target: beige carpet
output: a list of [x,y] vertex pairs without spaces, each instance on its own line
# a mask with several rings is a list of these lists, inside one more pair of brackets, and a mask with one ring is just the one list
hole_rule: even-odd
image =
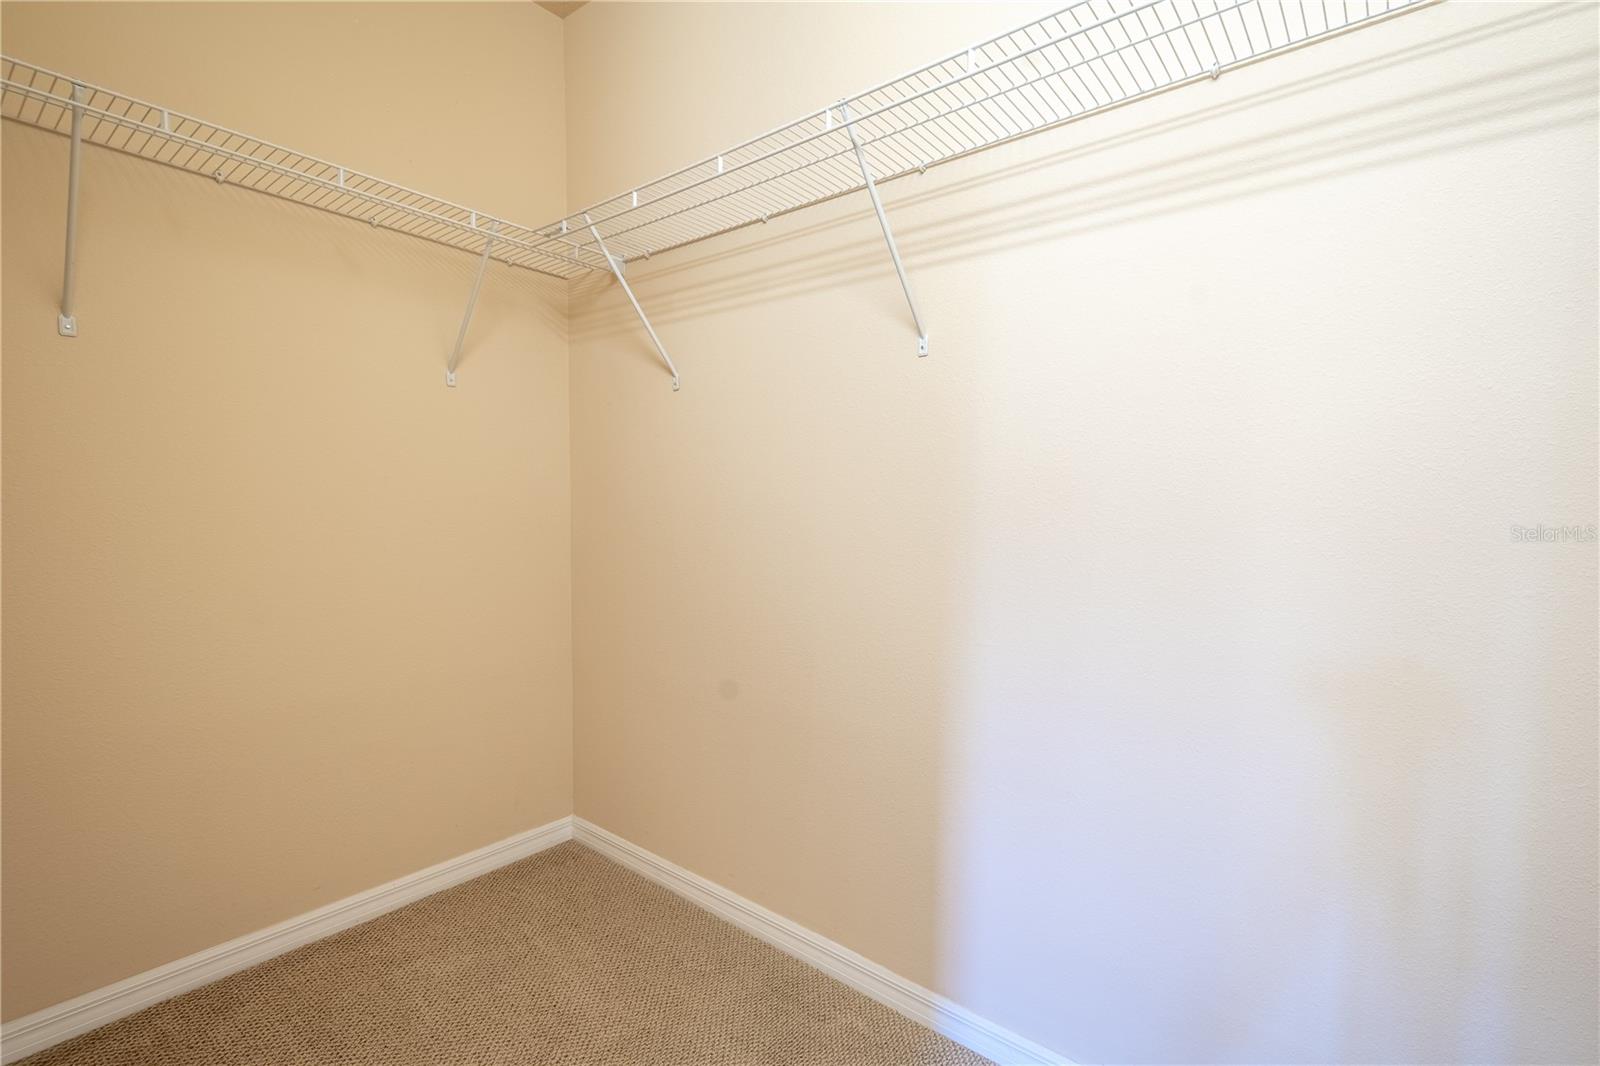
[[763,1064],[976,1066],[986,1061],[575,843],[567,843],[147,1010],[24,1060],[30,1066],[304,1066],[308,1064],[430,1064],[550,1066],[573,1064]]

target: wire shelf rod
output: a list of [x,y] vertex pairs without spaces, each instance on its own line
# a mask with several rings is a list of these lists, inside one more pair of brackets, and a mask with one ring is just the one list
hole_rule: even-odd
[[517,224],[203,120],[9,57],[3,57],[3,71],[0,81],[0,109],[6,118],[59,132],[74,103],[71,93],[81,89],[85,141],[288,200],[476,253],[486,233],[485,225],[498,222],[497,260],[567,279],[604,267],[592,253],[568,243],[558,248],[531,227]]
[[[763,155],[726,169],[719,165],[713,174],[670,192],[666,196],[674,196],[762,162],[772,157],[833,133],[835,128],[829,127],[797,141],[773,150]],[[906,76],[843,99],[839,104],[829,105],[828,112],[836,109],[843,103],[852,103],[865,98],[873,93],[891,87],[901,80],[932,70],[932,65],[917,70]],[[719,153],[713,158],[721,160],[777,134],[786,132],[794,127],[790,124],[773,130]],[[976,76],[978,70],[970,70],[946,82],[935,85],[915,95],[919,97]],[[659,184],[689,173],[706,164],[702,162],[681,169],[650,184]],[[1106,21],[1120,18],[1135,11],[1170,2],[1170,0],[1146,0],[1139,7],[1117,15],[1108,16]],[[1044,42],[1029,51],[1034,51],[1060,43],[1069,37],[1096,28],[1098,23],[1055,40]],[[857,116],[855,121],[864,122],[900,104],[893,103]],[[619,211],[610,216],[596,220],[593,224],[598,225],[611,220],[624,212]],[[600,202],[604,204],[623,199],[619,195]],[[631,196],[636,190],[631,190],[629,211],[637,208]],[[568,216],[568,220],[585,216],[584,211]],[[1255,0],[1241,0],[1241,2],[1255,2]]]
[[[949,111],[932,115],[904,126],[862,141],[863,146],[869,146],[903,134],[910,129],[914,129],[940,118],[944,118],[1025,88],[1045,78],[1056,77],[1076,67],[1070,67],[1060,71],[1049,71],[1034,78],[996,91],[988,96],[973,99],[959,105]],[[615,239],[643,226],[657,224],[664,220],[708,205],[748,191],[756,186],[745,186],[726,191],[708,199],[689,205],[653,219],[642,221],[633,226],[613,231],[610,236]],[[1015,128],[1002,128],[988,144],[974,144],[973,148],[985,146],[1007,139],[1012,139],[1025,133],[1034,131],[1078,115],[1054,115],[1038,124],[1018,123]],[[789,170],[781,172],[768,180],[788,176],[825,160],[851,155],[854,150],[854,146],[848,143],[821,159],[808,160]],[[1235,0],[1237,1],[1218,10],[1224,12],[1233,11],[1256,4],[1259,0]],[[1112,97],[1108,90],[1108,100],[1095,106],[1103,107],[1122,102],[1130,98],[1134,94],[1128,93],[1120,97]],[[784,153],[794,146],[787,146],[742,166],[748,166]],[[902,174],[911,169],[922,169],[916,164],[907,164],[902,157],[902,165],[896,169],[895,174]],[[1146,41],[1142,39],[1114,48],[1113,53],[1125,50]],[[908,99],[913,100],[949,85],[938,85]],[[856,124],[874,117],[873,113],[850,120]],[[1215,76],[1211,71],[1189,76],[1195,78],[1207,78]],[[879,114],[901,104],[886,105],[874,114]],[[1103,57],[1095,56],[1082,61],[1079,66]],[[1157,86],[1163,88],[1170,87],[1171,83]],[[692,186],[679,191],[688,191]],[[833,131],[826,131],[818,137]],[[705,183],[697,181],[696,186]],[[1184,28],[1180,26],[1172,29]],[[1162,33],[1173,32],[1169,30]]]
[[[847,103],[879,183],[1204,78],[1426,4],[1434,0],[1190,0],[1081,0],[1066,8],[838,102],[586,209],[614,256],[623,261],[676,248],[864,188],[859,171],[847,163],[853,151],[836,116],[840,106]],[[581,212],[562,220],[579,235],[578,248],[594,247],[574,221]]]
[[[1150,96],[1436,0],[1078,0],[1068,6],[815,110],[688,166],[537,228],[517,224],[249,135],[6,57],[0,74],[0,112],[7,118],[66,134],[76,85],[84,89],[80,115],[86,141],[479,255],[493,223],[495,260],[569,279],[763,222],[865,188],[853,137],[878,184]],[[849,130],[839,117],[848,106]]]

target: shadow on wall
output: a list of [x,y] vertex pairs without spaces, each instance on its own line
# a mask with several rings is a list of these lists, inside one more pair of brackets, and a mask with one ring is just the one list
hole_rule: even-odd
[[[1340,673],[1310,679],[1308,704],[1326,715],[1326,745],[1340,759],[1337,779],[1328,782],[1323,832],[1332,843],[1317,872],[1329,884],[1354,886],[1323,927],[1341,931],[1293,960],[1292,970],[1320,969],[1327,974],[1329,1001],[1338,1003],[1341,1020],[1328,1033],[1347,1059],[1365,1061],[1384,1052],[1362,1033],[1403,1034],[1407,1042],[1427,1043],[1408,1000],[1391,994],[1389,982],[1409,984],[1407,943],[1421,929],[1434,953],[1433,962],[1452,974],[1472,973],[1475,949],[1465,931],[1479,927],[1482,880],[1474,875],[1474,841],[1461,833],[1486,812],[1473,809],[1474,782],[1458,770],[1475,764],[1468,702],[1418,661],[1376,659]],[[1470,1061],[1497,1044],[1492,1031],[1505,1024],[1499,1003],[1477,1001],[1469,992],[1446,1008],[1441,1031],[1456,1036],[1455,1046],[1446,1049],[1451,1061]],[[1477,1017],[1489,1022],[1486,1042],[1470,1038]],[[1403,645],[1417,647],[1415,636]]]
[[91,146],[84,149],[77,252],[79,337],[57,335],[68,143],[63,136],[4,121],[4,545],[27,564],[5,568],[4,1005],[9,1018],[27,1014],[548,820],[568,811],[569,652],[565,285],[523,271],[490,273],[455,391],[442,378],[476,266],[471,256]]
[[[605,589],[594,610],[631,618],[624,636],[674,662],[725,661],[736,693],[779,692],[760,721],[688,715],[708,756],[781,769],[742,785],[806,869],[804,885],[761,885],[730,859],[694,866],[1035,1041],[1092,1062],[1593,1061],[1596,1050],[1594,545],[1538,554],[1507,540],[1508,522],[1595,520],[1595,9],[1455,6],[1420,11],[1387,28],[1352,35],[1365,59],[1322,71],[1333,43],[888,186],[888,207],[933,334],[933,358],[913,362],[910,325],[864,201],[841,201],[632,269],[631,279],[685,375],[679,397],[606,278],[575,285],[571,304],[575,361],[626,358],[613,376],[645,375],[661,403],[640,438],[685,471],[644,491],[625,487],[664,462],[616,440],[579,446],[614,520],[652,523],[650,567],[701,567],[700,576],[619,572],[642,553],[602,532],[578,579]],[[636,665],[598,690],[607,717],[707,701]],[[687,617],[657,619],[701,635],[655,633],[640,588],[687,596]],[[842,831],[819,775],[860,809],[863,832]],[[716,826],[723,842],[759,854],[771,844]],[[872,845],[916,858],[896,869]]]
[[[959,643],[961,701],[951,748],[955,816],[942,833],[949,909],[940,928],[948,993],[1019,1031],[1089,1061],[1590,1061],[1595,1056],[1593,551],[1575,547],[1560,580],[1506,541],[1507,523],[1553,506],[1576,522],[1594,516],[1593,144],[1566,150],[1553,138],[1594,128],[1592,11],[1558,8],[1502,15],[1480,28],[1208,112],[1211,149],[1175,161],[1160,155],[1163,137],[1114,138],[1097,148],[1133,165],[1109,164],[1056,200],[965,224],[949,248],[965,239],[1023,255],[1036,238],[1070,235],[1075,258],[1041,253],[1032,273],[1055,280],[1072,311],[1062,345],[1007,332],[1003,366],[987,371],[981,401],[1007,413],[984,425],[972,631]],[[991,295],[992,322],[1049,306],[1052,285]],[[1518,440],[1528,424],[1564,446],[1526,448]]]
[[[238,261],[241,276],[259,257],[281,255],[279,247],[258,243],[241,244],[248,229],[234,218],[271,218],[276,226],[295,229],[298,242],[281,264],[295,270],[295,259],[336,265],[345,285],[389,285],[398,272],[442,271],[457,279],[437,289],[442,311],[435,334],[425,342],[441,351],[441,369],[452,348],[476,270],[476,254],[324,212],[311,214],[326,225],[303,226],[311,207],[269,197],[235,184],[217,182],[184,168],[159,165],[152,159],[94,143],[84,148],[82,211],[78,266],[84,312],[92,314],[93,285],[117,283],[100,271],[95,256],[96,243],[122,223],[98,215],[101,188],[115,188],[138,205],[137,225],[200,250],[192,262],[197,275]],[[542,327],[565,335],[566,283],[560,279],[496,262],[485,282],[514,300],[519,314],[532,315]],[[60,135],[12,122],[7,124],[8,148],[22,159],[19,166],[49,174],[65,173],[69,141]],[[6,281],[31,287],[44,304],[59,302],[62,264],[41,259],[29,261],[30,271]],[[475,319],[463,356],[464,363],[496,323],[494,315]],[[65,218],[64,177],[57,198],[40,209],[52,217]],[[215,209],[224,213],[224,226],[208,221]],[[176,286],[171,297],[177,303],[189,298]]]
[[[1042,155],[1032,147],[1089,133],[1096,126],[1072,124],[943,167],[922,178],[904,178],[887,184],[897,234],[908,262],[923,267],[975,265],[989,255],[1040,243],[1060,243],[1096,230],[1200,208],[1210,203],[1314,184],[1345,173],[1460,151],[1475,144],[1590,122],[1596,111],[1591,73],[1597,50],[1580,32],[1572,34],[1570,47],[1532,63],[1504,62],[1422,91],[1383,95],[1382,81],[1456,50],[1489,45],[1506,35],[1547,26],[1571,28],[1584,14],[1577,5],[1538,5],[1481,25],[1284,84],[1273,76],[1280,68],[1264,63],[1233,77],[1258,77],[1262,87],[1208,107],[1189,107],[1205,89],[1178,90],[1165,121],[1148,122],[1149,102],[1117,133]],[[886,259],[874,232],[861,226],[871,209],[859,198],[846,198],[780,221],[776,237],[753,225],[710,246],[674,251],[668,261],[630,263],[630,284],[650,291],[649,314],[658,324],[770,301],[775,291],[788,297],[883,277]],[[574,284],[573,331],[633,331],[638,321],[626,305],[594,298],[614,284],[608,276],[595,273]],[[1084,175],[1077,166],[1138,142],[1153,142],[1160,162]],[[1166,150],[1172,137],[1189,132],[1233,137],[1175,155]],[[1352,81],[1375,87],[1376,97],[1349,104],[1341,89]],[[1282,108],[1308,100],[1319,104],[1316,122]],[[807,253],[754,262],[763,253],[799,243]],[[909,193],[914,180],[934,187]]]

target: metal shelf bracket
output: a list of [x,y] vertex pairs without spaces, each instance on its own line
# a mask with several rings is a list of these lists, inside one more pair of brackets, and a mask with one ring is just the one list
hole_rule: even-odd
[[673,391],[680,391],[680,379],[673,361],[656,333],[624,276],[624,263],[612,255],[587,212],[583,218],[598,248],[604,256],[612,274],[623,290],[664,363],[671,374],[671,386]]
[[54,71],[0,54],[0,117],[72,138],[59,333],[76,337],[74,257],[83,144],[107,148],[479,256],[478,272],[445,377],[452,386],[489,258],[567,281],[604,269],[618,281],[678,389],[678,371],[625,277],[625,265],[866,189],[916,328],[918,356],[928,354],[928,336],[877,185],[1185,85],[1218,78],[1223,72],[1439,2],[1426,0],[1221,0],[1206,5],[1180,0],[1067,0],[1065,7],[822,108],[537,229],[500,219],[487,229],[489,214]]
[[882,230],[887,247],[906,299],[917,332],[917,355],[924,358],[929,353],[928,332],[919,313],[911,287],[908,279],[867,158],[856,133],[855,124],[850,115],[848,102],[841,102],[839,106],[841,117],[851,143],[868,193]]
[[[456,374],[457,367],[484,278],[498,229],[498,222],[492,222],[486,237],[468,302],[451,357],[447,365],[446,384],[450,387],[455,387],[457,383]],[[472,224],[476,226],[477,220],[475,212],[472,217]]]
[[82,147],[82,128],[84,87],[80,84],[73,84],[72,97],[66,227],[61,304],[57,322],[58,332],[61,336],[71,338],[79,335],[74,310],[75,251]]

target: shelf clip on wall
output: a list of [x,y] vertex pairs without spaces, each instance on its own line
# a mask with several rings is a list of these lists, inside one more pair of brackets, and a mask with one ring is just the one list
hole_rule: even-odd
[[74,307],[75,252],[82,145],[82,127],[84,86],[73,84],[72,97],[66,227],[61,304],[58,316],[58,333],[64,337],[76,337],[78,333]]
[[917,334],[917,355],[924,358],[928,353],[928,334],[918,310],[896,243],[863,148],[857,136],[855,124],[850,115],[848,101],[838,104],[842,120],[855,153],[864,182],[879,222],[894,266],[907,301]]
[[612,274],[623,290],[664,363],[671,374],[671,386],[674,392],[680,389],[679,375],[671,358],[652,326],[624,276],[621,263],[612,255],[588,214],[584,214],[583,218],[597,246],[603,255]]
[[[456,369],[483,281],[494,244],[499,222],[492,222],[489,227],[468,302],[451,357],[447,366],[446,385],[453,388],[456,384]],[[472,224],[476,229],[477,219],[475,212],[472,217]]]

